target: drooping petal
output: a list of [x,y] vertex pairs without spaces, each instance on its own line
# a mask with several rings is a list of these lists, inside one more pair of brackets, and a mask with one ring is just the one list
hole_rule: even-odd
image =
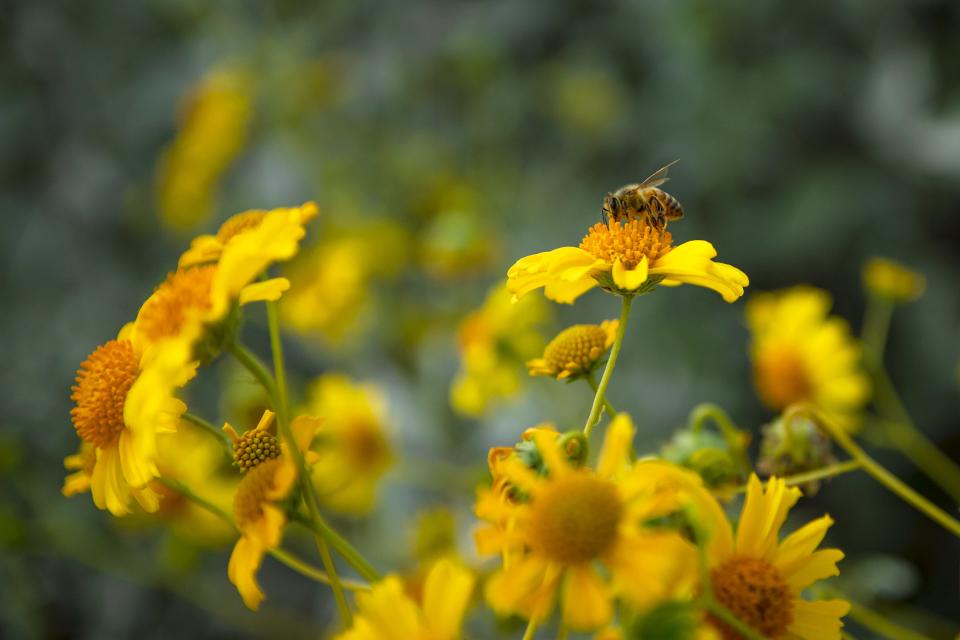
[[571,629],[584,631],[596,629],[608,623],[612,616],[612,606],[608,588],[594,569],[587,562],[570,567],[567,571],[563,587],[562,603],[564,623]]
[[262,561],[263,549],[257,542],[243,536],[235,544],[228,565],[228,577],[231,583],[235,585],[246,606],[255,612],[265,597],[256,579],[256,573]]
[[648,261],[645,255],[638,264],[632,268],[627,268],[619,258],[616,259],[612,267],[612,275],[614,283],[621,289],[629,291],[635,291],[648,279]]

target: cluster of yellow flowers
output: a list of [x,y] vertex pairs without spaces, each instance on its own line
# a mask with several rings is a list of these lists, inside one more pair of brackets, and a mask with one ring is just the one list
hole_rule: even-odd
[[[319,330],[336,339],[351,324],[362,302],[352,294],[368,284],[377,248],[345,234],[321,242],[288,278],[269,276],[271,266],[293,259],[318,208],[310,202],[298,207],[240,213],[227,220],[215,234],[198,236],[117,337],[97,347],[77,370],[71,417],[81,445],[66,461],[65,496],[89,491],[96,506],[120,517],[135,512],[155,513],[175,526],[236,538],[226,571],[248,608],[258,609],[265,596],[256,576],[265,554],[331,587],[342,617],[340,640],[458,639],[477,591],[496,616],[525,620],[524,640],[551,624],[563,638],[569,631],[595,633],[598,640],[649,638],[838,640],[850,604],[816,585],[837,574],[842,551],[820,546],[834,521],[826,514],[781,537],[791,508],[820,479],[862,467],[919,507],[922,498],[902,490],[849,437],[863,426],[872,387],[863,359],[871,346],[854,338],[847,322],[830,314],[828,294],[808,287],[755,295],[746,306],[757,395],[778,416],[765,430],[757,465],[750,464],[746,436],[718,407],[702,405],[659,457],[634,451],[635,426],[629,414],[616,410],[606,394],[625,340],[633,301],[662,288],[690,284],[716,291],[729,304],[742,297],[749,278],[736,267],[715,261],[715,247],[700,239],[674,246],[672,233],[641,218],[613,219],[590,226],[580,244],[523,257],[509,269],[506,282],[492,288],[482,308],[462,320],[458,335],[463,367],[450,386],[450,402],[462,415],[479,416],[520,389],[524,362],[529,375],[589,383],[595,396],[583,426],[561,432],[549,421],[520,432],[516,443],[489,450],[490,482],[477,491],[475,542],[479,556],[497,556],[492,565],[473,565],[456,552],[449,521],[434,521],[442,535],[427,538],[418,577],[383,576],[323,518],[327,513],[363,516],[375,509],[379,480],[394,462],[384,395],[374,386],[331,371],[312,381],[291,413],[279,329],[282,316],[297,330]],[[222,430],[189,411],[181,394],[194,377],[223,353],[230,353],[263,388],[254,424],[225,423]],[[546,302],[527,293],[542,288],[547,299],[570,304],[595,286],[621,299],[620,318],[568,327],[547,343],[539,331],[550,315]],[[875,299],[890,305],[919,297],[923,279],[888,261],[868,265],[864,278]],[[272,371],[240,342],[243,306],[265,301],[273,359]],[[290,523],[301,525],[316,538],[324,570],[314,568],[282,547]],[[746,496],[734,525],[724,504],[741,491]],[[333,554],[345,561],[362,581],[339,577]],[[829,448],[834,440],[855,459],[837,464]],[[335,279],[344,263],[360,265],[349,283]],[[608,415],[603,443],[596,448],[590,437]],[[298,269],[331,276],[299,281]],[[722,436],[703,430],[707,418],[721,426]],[[343,594],[356,590],[355,611]],[[960,527],[944,513],[940,524]]]

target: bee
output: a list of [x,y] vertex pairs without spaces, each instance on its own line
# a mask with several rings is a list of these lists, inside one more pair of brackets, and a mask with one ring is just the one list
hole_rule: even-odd
[[667,174],[669,167],[678,162],[675,160],[655,172],[639,184],[626,185],[612,193],[608,193],[604,199],[602,213],[605,222],[609,217],[615,221],[628,220],[635,218],[643,218],[648,224],[662,231],[668,222],[680,219],[684,214],[682,206],[676,198],[658,187],[668,180]]

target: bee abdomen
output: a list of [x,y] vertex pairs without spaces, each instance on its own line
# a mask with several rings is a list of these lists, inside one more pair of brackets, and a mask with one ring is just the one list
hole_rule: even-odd
[[683,208],[679,201],[672,195],[658,188],[652,190],[654,195],[659,201],[663,208],[663,216],[668,222],[682,218],[684,214]]

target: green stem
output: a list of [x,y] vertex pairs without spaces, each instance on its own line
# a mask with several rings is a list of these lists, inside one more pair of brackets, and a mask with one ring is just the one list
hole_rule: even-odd
[[831,597],[840,598],[849,602],[851,607],[849,618],[855,621],[861,626],[884,637],[893,640],[930,640],[929,637],[909,629],[891,621],[879,613],[861,604],[855,602],[836,589],[830,588],[824,592]]
[[[584,378],[596,395],[598,389],[598,384],[591,371],[584,376]],[[616,416],[616,410],[604,395],[603,402],[604,408],[611,419]]]
[[[321,522],[315,491],[303,452],[299,448],[289,420],[287,400],[286,379],[282,347],[280,338],[278,314],[275,302],[267,301],[266,305],[275,380],[274,393],[278,427],[289,448],[297,466],[299,483],[303,489],[306,502],[313,521],[317,523]],[[352,615],[326,539],[323,535],[316,535],[316,542],[325,570],[330,577],[331,583],[341,620],[345,628],[352,626]]]
[[789,420],[798,415],[806,415],[811,417],[852,457],[860,463],[865,471],[899,497],[955,535],[960,538],[960,523],[934,504],[912,489],[874,460],[842,430],[811,406],[795,405],[784,412],[784,420]]
[[225,448],[229,453],[230,447],[230,441],[227,435],[221,430],[216,428],[213,424],[198,416],[189,412],[185,412],[181,417],[185,420],[205,431],[217,439]]
[[588,438],[593,428],[599,420],[599,415],[605,399],[605,394],[613,373],[623,341],[628,320],[633,296],[623,296],[619,323],[613,344],[604,371],[597,389],[591,410],[584,427],[584,433]]
[[[862,468],[862,463],[855,459],[833,464],[809,471],[788,476],[782,478],[787,486],[795,486],[805,484],[809,482],[829,478],[851,472]],[[735,493],[742,493],[746,491],[746,485],[737,488]]]
[[523,635],[521,640],[533,640],[534,636],[535,636],[538,624],[536,617],[531,617]]
[[701,606],[713,616],[717,618],[735,630],[744,638],[748,640],[766,640],[766,638],[741,621],[731,612],[719,603],[711,598],[705,598],[700,600]]
[[[222,520],[236,531],[236,526],[231,516],[216,505],[199,496],[186,486],[177,480],[166,478],[156,478],[158,482],[169,488]],[[280,548],[266,550],[268,554],[295,571],[305,576],[325,584],[331,585],[331,578],[325,573],[317,569],[290,553]],[[369,586],[349,581],[342,581],[345,587],[354,591],[368,590]]]
[[861,334],[861,339],[863,343],[865,352],[879,363],[882,363],[894,307],[892,303],[878,296],[871,294],[868,297]]
[[279,413],[279,402],[277,388],[273,378],[262,362],[253,354],[243,346],[236,342],[232,342],[227,345],[227,349],[257,380],[266,391],[275,410]]
[[718,405],[711,403],[703,403],[698,405],[691,411],[688,422],[692,431],[697,435],[703,429],[707,420],[712,420],[719,428],[727,446],[734,454],[738,465],[743,473],[747,473],[752,467],[748,459],[743,433],[736,426],[725,411]]
[[310,516],[294,515],[294,519],[328,542],[333,549],[364,579],[371,583],[379,581],[382,577],[351,544],[322,520],[316,521],[311,520]]

